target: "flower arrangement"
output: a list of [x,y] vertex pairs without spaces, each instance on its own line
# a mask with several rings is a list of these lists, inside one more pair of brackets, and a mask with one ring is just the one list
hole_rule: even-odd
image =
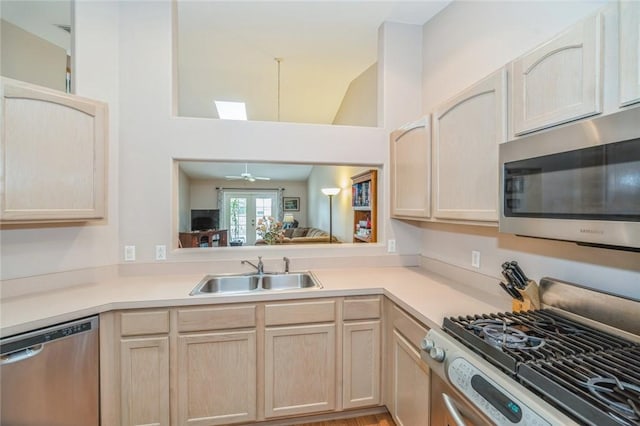
[[282,227],[282,223],[278,221],[272,216],[266,217],[266,216],[258,220],[256,231],[259,237],[261,237],[268,245],[275,244],[283,239],[284,233]]

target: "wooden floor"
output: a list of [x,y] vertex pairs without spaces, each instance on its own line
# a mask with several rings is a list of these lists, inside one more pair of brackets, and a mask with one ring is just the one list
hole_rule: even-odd
[[297,426],[396,426],[389,413],[383,413],[381,414],[377,414],[369,415],[347,419],[343,419],[301,424]]

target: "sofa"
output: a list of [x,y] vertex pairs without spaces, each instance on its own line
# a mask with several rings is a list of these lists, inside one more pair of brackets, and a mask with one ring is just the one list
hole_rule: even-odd
[[[310,227],[303,227],[301,228],[290,228],[284,230],[284,238],[277,244],[300,244],[323,243],[329,243],[329,233],[321,229]],[[266,244],[262,239],[258,239],[255,245],[262,245]],[[334,235],[331,243],[338,243],[340,242]]]

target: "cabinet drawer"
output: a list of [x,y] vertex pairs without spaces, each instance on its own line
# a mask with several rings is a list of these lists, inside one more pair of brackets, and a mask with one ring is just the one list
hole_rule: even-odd
[[335,300],[324,300],[322,301],[286,303],[276,304],[267,304],[265,307],[265,322],[266,326],[273,325],[297,324],[302,323],[333,322],[335,319]]
[[170,326],[168,310],[156,310],[152,311],[121,312],[121,336],[129,336],[154,334],[169,333]]
[[381,305],[379,297],[368,297],[364,298],[349,298],[344,300],[343,305],[343,320],[351,320],[368,319],[379,318],[381,315]]
[[409,315],[398,307],[394,306],[393,309],[393,327],[413,345],[419,349],[421,340],[425,337],[428,328],[419,323]]
[[255,327],[256,323],[256,305],[241,305],[239,306],[222,306],[201,308],[185,309],[178,310],[178,332],[187,332],[209,330]]

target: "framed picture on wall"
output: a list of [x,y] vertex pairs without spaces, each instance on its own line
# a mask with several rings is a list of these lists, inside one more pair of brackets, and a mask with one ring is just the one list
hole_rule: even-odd
[[300,198],[298,197],[283,197],[284,212],[285,211],[300,211]]

